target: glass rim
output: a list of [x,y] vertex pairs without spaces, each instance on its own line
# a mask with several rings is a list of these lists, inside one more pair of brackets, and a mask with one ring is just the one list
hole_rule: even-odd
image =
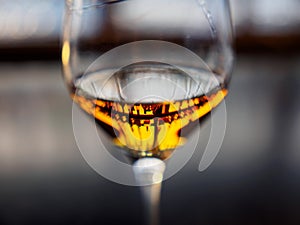
[[[129,1],[130,0],[95,0],[93,1],[89,0],[89,2],[84,4],[85,0],[65,0],[65,4],[69,10],[82,10],[92,8],[100,8],[106,5]],[[194,0],[200,2],[200,4],[205,4],[206,0]],[[222,0],[228,5],[230,5],[230,0]]]
[[129,1],[127,0],[97,0],[92,2],[86,3],[84,3],[84,0],[65,0],[65,4],[69,10],[82,10],[92,8],[100,8],[105,6],[108,5],[117,3],[122,2]]

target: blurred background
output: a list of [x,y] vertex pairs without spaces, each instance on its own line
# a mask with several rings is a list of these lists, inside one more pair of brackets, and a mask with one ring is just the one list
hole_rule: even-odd
[[[300,224],[300,106],[299,102],[300,92],[300,0],[232,0],[231,4],[236,37],[237,60],[231,84],[231,91],[226,101],[228,116],[226,136],[220,153],[211,166],[205,171],[201,173],[197,170],[203,147],[199,144],[199,150],[180,172],[163,184],[161,209],[162,225],[198,225],[202,224],[261,225],[287,225]],[[142,224],[143,220],[142,202],[138,188],[122,186],[108,181],[96,174],[83,159],[76,145],[72,130],[71,115],[71,102],[61,76],[60,53],[61,24],[63,19],[64,1],[60,0],[0,0],[0,224],[7,225],[47,224],[51,225],[66,224]],[[209,134],[209,128],[204,128],[202,138],[204,143]]]

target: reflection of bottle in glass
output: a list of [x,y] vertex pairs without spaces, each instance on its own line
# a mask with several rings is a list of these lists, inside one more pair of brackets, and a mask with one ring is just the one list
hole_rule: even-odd
[[197,74],[196,79],[187,74],[179,69],[166,64],[150,62],[132,64],[116,72],[107,82],[102,83],[97,82],[107,71],[100,71],[84,76],[77,80],[72,96],[74,101],[86,112],[95,118],[100,127],[104,129],[112,138],[114,144],[126,151],[130,157],[134,158],[151,157],[157,157],[161,159],[167,158],[176,147],[183,145],[187,136],[182,134],[182,129],[187,129],[191,131],[193,126],[208,115],[210,111],[218,105],[223,100],[227,93],[227,89],[224,86],[212,81],[212,77],[208,72],[202,71],[193,71],[193,74]]

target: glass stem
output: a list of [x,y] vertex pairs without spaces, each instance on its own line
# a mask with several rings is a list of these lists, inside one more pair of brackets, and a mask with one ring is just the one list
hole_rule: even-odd
[[137,183],[141,188],[141,190],[143,197],[145,206],[148,225],[159,225],[159,208],[160,200],[161,186],[163,178],[163,174],[165,169],[165,164],[163,161],[156,158],[143,158],[138,160],[134,164],[134,172]]

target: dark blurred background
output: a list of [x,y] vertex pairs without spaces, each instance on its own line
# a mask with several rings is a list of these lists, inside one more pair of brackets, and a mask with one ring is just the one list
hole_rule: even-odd
[[[203,146],[199,145],[199,150],[182,170],[164,183],[162,193],[161,215],[162,225],[225,225],[295,225],[300,223],[300,99],[300,0],[232,0],[233,19],[236,35],[236,43],[237,59],[229,96],[226,101],[228,116],[226,136],[220,153],[211,166],[205,171],[200,173],[197,169]],[[0,225],[13,225],[104,224],[143,224],[142,202],[138,188],[119,185],[106,180],[94,172],[83,159],[76,145],[72,130],[71,115],[71,102],[61,76],[60,55],[60,36],[64,1],[60,0],[0,0]],[[205,127],[201,139],[205,140],[209,134],[209,129]]]

